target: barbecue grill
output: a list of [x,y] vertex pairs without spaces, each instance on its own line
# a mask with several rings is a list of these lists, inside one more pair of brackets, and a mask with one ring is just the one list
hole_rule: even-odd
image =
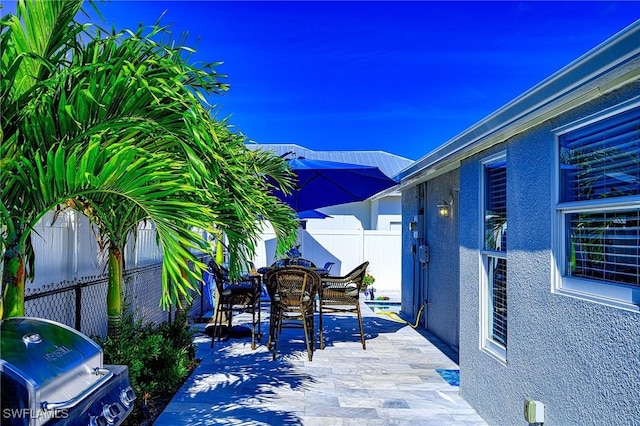
[[106,426],[119,425],[133,410],[135,395],[130,385],[127,366],[103,365],[103,353],[99,345],[70,327],[48,320],[36,318],[11,318],[0,321],[0,426],[63,426]]

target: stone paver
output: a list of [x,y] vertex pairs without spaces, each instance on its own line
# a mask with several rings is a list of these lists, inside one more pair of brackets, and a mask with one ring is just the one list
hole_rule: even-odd
[[[195,425],[368,425],[421,425],[454,426],[487,425],[459,394],[457,386],[450,385],[434,370],[439,369],[458,369],[457,365],[441,351],[447,351],[434,339],[386,315],[378,315],[363,307],[364,324],[367,335],[367,350],[362,350],[355,317],[348,315],[325,316],[325,350],[315,350],[312,363],[308,361],[301,329],[284,329],[277,360],[273,361],[264,336],[256,351],[251,350],[248,339],[217,342],[214,349],[210,349],[210,338],[202,334],[196,336],[197,355],[202,361],[154,424],[158,426]],[[268,331],[268,323],[264,323],[262,331]],[[202,330],[204,325],[195,324]]]

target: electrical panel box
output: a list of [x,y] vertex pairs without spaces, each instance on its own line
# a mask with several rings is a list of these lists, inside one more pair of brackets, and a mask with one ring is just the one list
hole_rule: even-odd
[[428,245],[420,245],[418,248],[418,257],[420,262],[423,263],[427,263],[429,262],[430,254],[430,249]]
[[544,405],[542,402],[529,399],[526,399],[524,406],[524,416],[526,421],[531,424],[544,423]]

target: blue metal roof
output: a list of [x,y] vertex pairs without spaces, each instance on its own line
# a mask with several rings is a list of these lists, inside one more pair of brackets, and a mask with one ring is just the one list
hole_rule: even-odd
[[402,170],[415,162],[415,161],[382,151],[315,151],[296,144],[267,144],[249,143],[245,145],[251,149],[259,149],[272,151],[277,155],[282,155],[290,152],[294,153],[287,157],[301,157],[313,159],[372,166],[376,166],[386,175],[392,178]]

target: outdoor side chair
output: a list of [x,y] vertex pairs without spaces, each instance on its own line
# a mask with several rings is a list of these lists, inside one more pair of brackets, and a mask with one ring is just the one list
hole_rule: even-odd
[[359,325],[361,339],[363,350],[366,350],[365,336],[363,326],[359,297],[363,281],[369,262],[364,262],[346,275],[341,277],[333,276],[322,276],[318,302],[319,308],[320,348],[324,350],[323,321],[323,315],[329,313],[356,313]]
[[328,272],[326,273],[330,273],[332,268],[335,263],[329,261],[324,264],[323,269],[324,269]]
[[272,349],[273,359],[276,360],[279,339],[283,328],[296,327],[303,327],[309,362],[312,360],[315,343],[314,312],[315,300],[320,283],[320,276],[311,269],[299,266],[287,266],[270,270],[265,277],[267,288],[271,297],[270,333],[268,346]]
[[228,329],[231,329],[234,312],[239,313],[251,313],[252,317],[250,326],[251,330],[251,345],[252,349],[256,349],[256,342],[259,342],[261,338],[261,330],[260,326],[261,322],[260,315],[261,306],[260,301],[261,297],[261,285],[259,276],[249,275],[244,276],[238,281],[230,281],[228,275],[228,271],[211,260],[208,265],[215,282],[215,290],[217,294],[217,303],[214,302],[213,331],[211,345],[213,349],[216,338],[222,337],[222,328],[223,322],[227,322]]

